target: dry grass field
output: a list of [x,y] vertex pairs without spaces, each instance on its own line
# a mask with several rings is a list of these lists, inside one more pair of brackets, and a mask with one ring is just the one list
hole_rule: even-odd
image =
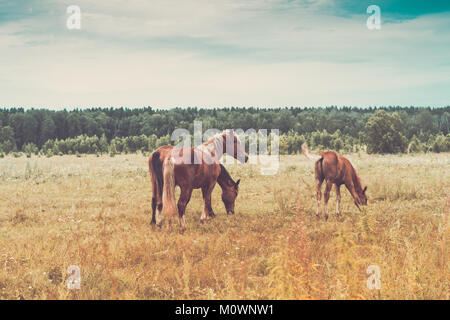
[[[146,158],[142,155],[122,155],[114,157],[77,156],[17,158],[7,157],[0,160],[0,299],[449,299],[449,276],[450,154],[380,156],[349,154],[368,189],[369,204],[359,213],[346,189],[342,189],[342,219],[334,216],[335,194],[333,189],[329,205],[330,220],[315,219],[315,200],[313,164],[302,155],[282,157],[279,174],[272,176],[262,176],[256,166],[232,164],[227,165],[233,178],[241,180],[235,216],[227,216],[220,198],[220,186],[215,186],[213,204],[217,217],[202,225],[199,221],[202,207],[201,191],[195,191],[186,211],[188,229],[182,236],[175,229],[169,232],[166,223],[161,231],[149,225],[150,218],[151,189]],[[67,289],[67,267],[77,265],[81,272],[81,289]],[[378,265],[381,272],[381,289],[368,290],[367,284],[369,265]]]

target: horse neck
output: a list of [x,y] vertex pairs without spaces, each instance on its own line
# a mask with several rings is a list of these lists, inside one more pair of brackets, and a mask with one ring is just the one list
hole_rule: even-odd
[[218,180],[217,178],[217,183],[219,184],[222,189],[223,189],[230,185],[229,184],[228,182],[229,180],[222,175],[219,175]]
[[351,171],[352,171],[351,175],[354,187],[355,187],[355,191],[359,194],[358,195],[362,192],[362,186],[360,178],[357,171],[356,170],[350,162],[351,166]]
[[235,183],[233,179],[231,177],[228,172],[222,164],[221,165],[221,172],[218,177],[217,181],[218,183],[221,187],[223,189],[227,187],[233,186]]

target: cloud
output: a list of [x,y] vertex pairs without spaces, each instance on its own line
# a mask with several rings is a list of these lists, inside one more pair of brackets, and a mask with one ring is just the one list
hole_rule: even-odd
[[[369,31],[366,27],[367,14],[340,14],[357,9],[354,1],[337,2],[328,0],[310,1],[254,0],[248,1],[164,0],[48,1],[32,2],[31,12],[25,13],[31,2],[18,1],[16,7],[9,6],[0,17],[0,98],[0,106],[50,106],[54,107],[87,106],[223,106],[228,105],[251,106],[314,105],[334,104],[338,105],[423,104],[438,105],[449,101],[450,95],[444,88],[450,83],[449,48],[449,13],[421,14],[415,18],[383,25],[381,31]],[[65,28],[67,6],[76,2],[82,9],[82,31],[70,31]]]

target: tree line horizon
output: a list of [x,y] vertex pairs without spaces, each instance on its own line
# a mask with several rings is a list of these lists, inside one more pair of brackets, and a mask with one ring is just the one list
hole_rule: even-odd
[[306,142],[314,149],[333,149],[337,151],[354,152],[363,149],[369,153],[440,152],[450,152],[450,106],[432,108],[428,107],[325,107],[243,108],[238,107],[205,109],[199,108],[154,109],[150,107],[132,109],[128,108],[98,108],[63,110],[10,108],[0,109],[0,155],[14,153],[54,155],[73,154],[132,153],[140,151],[147,154],[163,144],[171,144],[170,136],[175,129],[184,128],[192,132],[194,121],[202,121],[203,132],[212,128],[221,130],[233,128],[246,130],[275,129],[280,130],[280,154],[293,154],[301,152],[301,143]]

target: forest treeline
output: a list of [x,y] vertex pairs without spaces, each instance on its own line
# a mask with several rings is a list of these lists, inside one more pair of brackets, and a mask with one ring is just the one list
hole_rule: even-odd
[[0,109],[0,154],[17,153],[54,155],[61,154],[106,153],[149,152],[161,145],[170,143],[170,135],[176,128],[184,128],[193,133],[194,120],[202,121],[202,131],[212,128],[222,129],[280,129],[280,153],[289,154],[300,152],[301,144],[306,141],[314,148],[328,148],[350,152],[364,148],[370,153],[426,152],[450,152],[450,106],[438,108],[395,107],[373,108],[336,107],[318,108],[280,108],[276,109],[246,108],[205,109],[197,108],[177,108],[166,110],[156,110],[149,107],[140,109],[112,108],[102,109],[98,108],[55,111],[44,109],[25,109],[20,108]]

